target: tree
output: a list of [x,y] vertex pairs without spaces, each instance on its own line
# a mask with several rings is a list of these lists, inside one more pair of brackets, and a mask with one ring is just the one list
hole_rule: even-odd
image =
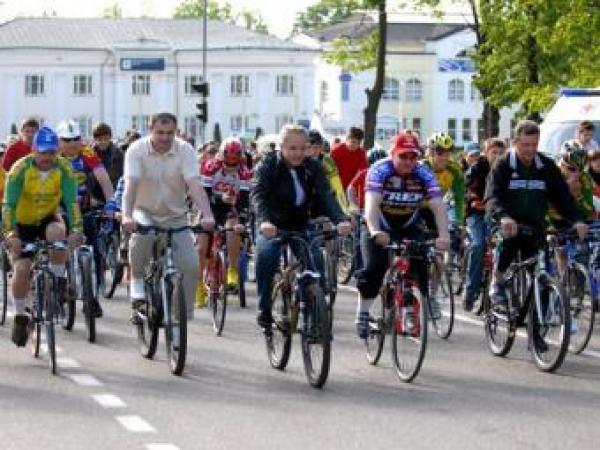
[[[264,34],[268,34],[268,28],[264,19],[260,14],[254,11],[246,9],[236,12],[229,2],[221,3],[215,0],[208,0],[207,5],[207,18],[211,20],[224,22],[241,26],[253,31]],[[184,0],[180,5],[175,8],[173,15],[176,18],[201,18],[204,14],[204,0]]]
[[362,0],[323,0],[312,6],[308,7],[306,11],[298,13],[294,26],[294,32],[299,32],[319,29],[331,24],[339,22],[351,16],[357,10],[364,6]]
[[111,18],[115,19],[124,17],[123,16],[123,14],[122,9],[118,3],[114,3],[112,6],[106,7],[103,11],[102,16],[105,18]]

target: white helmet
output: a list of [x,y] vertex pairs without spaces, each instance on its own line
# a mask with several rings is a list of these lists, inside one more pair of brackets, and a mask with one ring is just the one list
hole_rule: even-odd
[[68,119],[61,122],[57,127],[56,132],[59,138],[64,139],[73,139],[81,137],[81,133],[79,123],[71,119]]

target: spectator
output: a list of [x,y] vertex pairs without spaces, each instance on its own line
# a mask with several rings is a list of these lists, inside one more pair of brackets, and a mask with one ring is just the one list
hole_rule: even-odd
[[352,180],[360,170],[367,169],[368,166],[366,152],[361,146],[364,135],[362,129],[352,126],[349,130],[344,143],[340,143],[334,146],[331,151],[331,156],[336,163],[342,184],[345,192]]
[[576,132],[576,139],[588,153],[600,150],[598,143],[593,139],[595,129],[595,125],[589,121],[582,121],[578,126]]
[[40,127],[39,121],[34,118],[26,118],[21,124],[19,134],[19,139],[15,142],[8,146],[2,165],[3,169],[8,172],[14,163],[19,159],[30,154],[32,150],[33,139]]

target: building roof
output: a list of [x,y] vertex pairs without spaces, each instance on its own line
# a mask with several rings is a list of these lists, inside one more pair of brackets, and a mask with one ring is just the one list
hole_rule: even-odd
[[[177,50],[199,50],[202,45],[202,20],[189,19],[127,18],[123,19],[101,18],[67,18],[45,17],[43,18],[17,18],[0,25],[0,49],[29,48],[90,50],[122,47],[161,48]],[[216,21],[209,21],[207,28],[207,48],[211,50],[234,49],[253,49],[303,51],[311,51],[307,47],[291,41],[284,40],[268,35],[257,33],[238,26]]]

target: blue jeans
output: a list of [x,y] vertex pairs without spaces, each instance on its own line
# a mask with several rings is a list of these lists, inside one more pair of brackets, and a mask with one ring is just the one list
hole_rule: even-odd
[[486,238],[489,232],[483,215],[479,214],[473,214],[466,218],[467,228],[470,238],[470,245],[468,249],[467,272],[465,299],[466,303],[471,303],[475,301],[479,295],[482,281],[483,265],[483,259],[485,251],[486,242]]
[[[285,247],[286,243],[282,242],[278,239],[268,239],[263,236],[257,230],[256,237],[256,277],[258,296],[259,297],[258,308],[258,312],[271,311],[271,294],[273,278],[280,264],[281,254],[281,250]],[[313,248],[313,258],[319,273],[322,273],[323,262],[321,256],[318,245]],[[304,250],[304,246],[293,240],[290,240],[289,245],[296,258],[300,259]]]

